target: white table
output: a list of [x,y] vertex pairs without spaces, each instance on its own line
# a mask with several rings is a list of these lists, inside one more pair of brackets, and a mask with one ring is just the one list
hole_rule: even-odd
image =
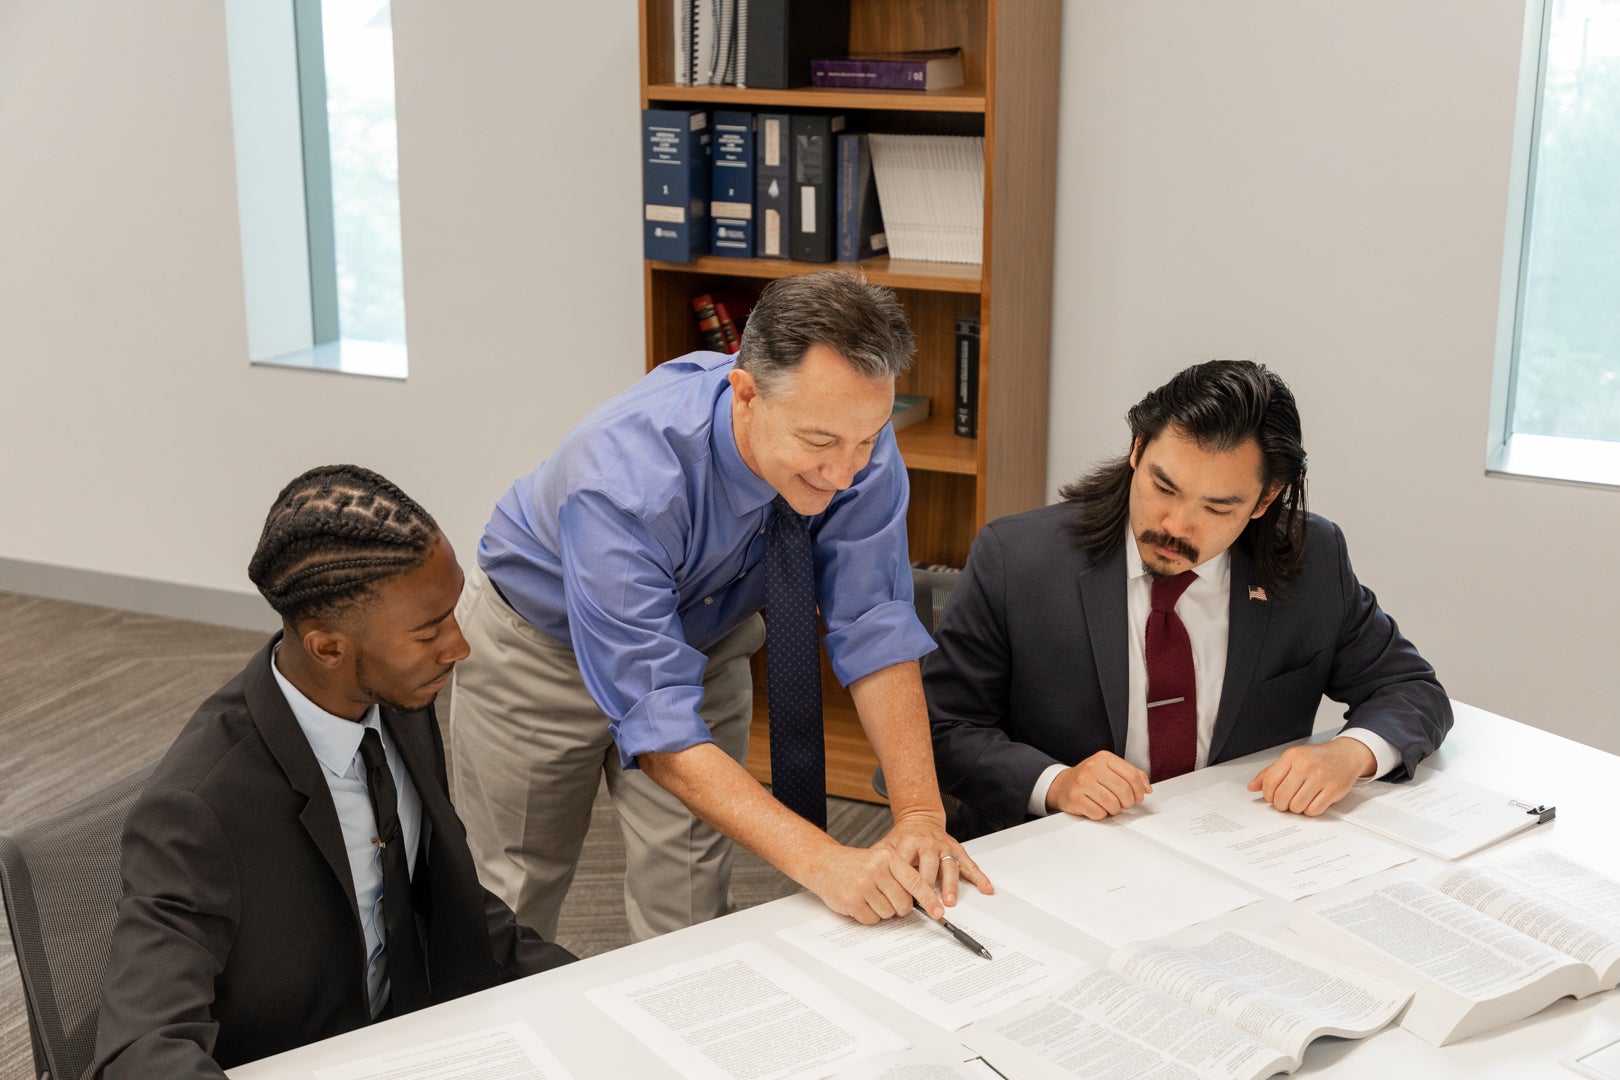
[[[958,1039],[776,938],[776,932],[824,910],[809,894],[801,894],[231,1070],[234,1080],[309,1078],[314,1070],[475,1030],[523,1020],[531,1026],[579,1080],[596,1077],[665,1077],[678,1075],[582,996],[584,991],[748,940],[758,940],[920,1047],[949,1048]],[[1547,843],[1610,877],[1620,879],[1620,758],[1461,703],[1455,703],[1456,725],[1449,740],[1427,764],[1520,799],[1557,804],[1558,818],[1487,850],[1493,855]],[[1577,1076],[1557,1065],[1560,1057],[1620,1035],[1620,992],[1607,992],[1579,1002],[1566,998],[1525,1021],[1438,1049],[1393,1026],[1363,1041],[1319,1040],[1310,1047],[1297,1076],[1525,1080]],[[1105,945],[1012,896],[997,895],[989,911],[1099,966],[1111,952]],[[1247,779],[1278,752],[1274,750],[1241,761],[1224,763],[1155,786],[1155,798],[1178,794],[1221,780]],[[996,850],[1021,839],[1090,824],[1057,816],[973,841],[970,850],[994,878]],[[1269,899],[1223,918],[1222,923],[1273,932],[1285,923],[1291,907],[1279,899]],[[1428,878],[1443,864],[1421,856],[1389,875]],[[1337,727],[1337,705],[1325,704],[1318,730]]]

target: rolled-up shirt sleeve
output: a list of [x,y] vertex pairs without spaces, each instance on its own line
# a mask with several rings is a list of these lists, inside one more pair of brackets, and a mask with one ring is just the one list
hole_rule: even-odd
[[885,667],[918,659],[936,647],[916,615],[906,529],[909,482],[890,427],[883,429],[869,464],[850,488],[839,494],[812,529],[818,601],[828,631],[825,641],[832,668],[840,683],[846,686]]
[[571,638],[586,687],[608,718],[623,768],[634,768],[640,753],[678,751],[712,739],[700,713],[706,656],[685,641],[678,612],[679,596],[671,551],[637,516],[597,491],[579,491],[570,496],[559,509],[564,589]]

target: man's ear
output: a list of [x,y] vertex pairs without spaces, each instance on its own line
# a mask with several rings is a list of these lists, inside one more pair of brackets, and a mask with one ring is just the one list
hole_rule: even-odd
[[748,406],[760,395],[757,383],[750,372],[734,368],[727,376],[733,391],[734,399],[741,405]]
[[1129,456],[1129,463],[1133,473],[1139,464],[1142,447],[1142,442],[1140,436],[1133,437],[1133,444]]
[[1282,492],[1284,484],[1275,483],[1262,497],[1251,515],[1251,519],[1256,519],[1264,515],[1277,496]]
[[335,670],[342,666],[353,651],[352,641],[343,631],[327,626],[311,626],[305,630],[300,639],[304,649],[316,665],[328,670]]

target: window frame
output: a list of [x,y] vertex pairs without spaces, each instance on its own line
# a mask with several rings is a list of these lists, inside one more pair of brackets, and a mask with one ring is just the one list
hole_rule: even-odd
[[1554,0],[1527,0],[1513,133],[1512,159],[1486,455],[1486,475],[1620,489],[1620,442],[1513,432],[1512,423],[1517,385],[1537,169]]

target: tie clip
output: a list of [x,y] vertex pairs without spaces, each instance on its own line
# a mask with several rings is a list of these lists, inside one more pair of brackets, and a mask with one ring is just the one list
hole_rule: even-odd
[[1175,697],[1147,703],[1147,708],[1150,709],[1157,707],[1185,702],[1187,698],[1184,696]]
[[381,849],[386,849],[388,842],[382,838],[374,836],[370,841]]

